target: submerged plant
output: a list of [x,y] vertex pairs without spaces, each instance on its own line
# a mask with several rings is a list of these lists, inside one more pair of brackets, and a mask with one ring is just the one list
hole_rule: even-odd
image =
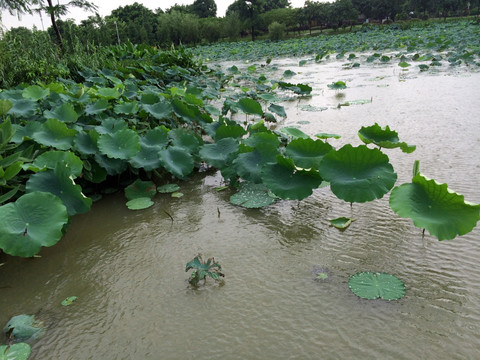
[[189,280],[189,283],[194,286],[198,285],[199,281],[204,280],[206,282],[207,275],[217,281],[220,280],[220,277],[224,277],[224,275],[221,271],[221,265],[215,261],[213,257],[207,259],[207,261],[203,261],[201,254],[198,254],[195,258],[186,264],[185,270],[187,273],[190,269],[194,269]]

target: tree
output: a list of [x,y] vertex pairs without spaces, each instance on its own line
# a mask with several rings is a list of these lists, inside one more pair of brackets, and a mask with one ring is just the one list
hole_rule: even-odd
[[134,44],[145,43],[154,44],[156,41],[156,36],[158,25],[158,17],[154,12],[143,5],[135,2],[134,4],[128,5],[114,9],[110,15],[105,19],[115,19],[124,31],[121,35],[122,38],[127,38]]
[[237,0],[227,8],[227,16],[237,12],[242,20],[246,22],[251,29],[252,42],[255,40],[255,29],[259,24],[260,20],[260,14],[265,13],[265,8],[266,0]]
[[13,15],[16,13],[25,13],[30,11],[30,1],[14,0],[0,0],[0,10],[5,10],[9,11],[9,13]]
[[196,0],[191,6],[191,11],[200,18],[216,17],[217,10],[217,6],[214,0]]
[[291,5],[289,0],[270,0],[265,2],[264,11],[266,12],[271,10],[285,8],[289,8]]

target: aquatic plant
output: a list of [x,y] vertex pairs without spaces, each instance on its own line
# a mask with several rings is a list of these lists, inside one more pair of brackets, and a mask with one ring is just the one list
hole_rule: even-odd
[[186,264],[185,272],[187,272],[193,268],[189,281],[190,285],[197,286],[200,280],[204,280],[205,283],[207,276],[212,278],[217,281],[220,280],[220,277],[224,277],[224,274],[220,272],[222,271],[221,265],[217,262],[215,262],[214,258],[208,258],[205,262],[202,258],[202,254],[198,254],[195,258]]
[[44,335],[45,329],[42,322],[37,320],[34,315],[27,315],[23,314],[12,317],[7,323],[3,329],[4,334],[11,340],[16,342],[21,341],[36,340]]
[[29,344],[25,343],[15,343],[17,344],[4,345],[0,345],[0,360],[27,360],[31,353],[31,348]]
[[348,286],[353,293],[363,299],[376,299],[380,298],[384,300],[397,300],[401,298],[405,295],[406,291],[405,285],[401,280],[394,276],[386,273],[364,272],[360,272],[351,276],[348,282]]

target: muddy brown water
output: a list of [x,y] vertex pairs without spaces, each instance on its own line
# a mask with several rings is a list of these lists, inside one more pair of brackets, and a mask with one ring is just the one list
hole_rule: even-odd
[[[413,226],[411,220],[398,218],[388,206],[388,196],[370,203],[349,205],[335,198],[328,188],[317,189],[312,196],[302,201],[282,201],[265,209],[248,210],[228,204],[229,191],[215,191],[223,181],[217,173],[209,173],[180,184],[184,197],[177,199],[157,194],[154,207],[141,211],[129,211],[121,194],[108,196],[94,205],[89,213],[75,217],[67,235],[54,247],[42,250],[40,259],[0,258],[0,324],[5,324],[11,316],[24,313],[37,315],[47,326],[46,336],[32,344],[32,359],[289,359],[478,359],[480,346],[480,228],[452,241],[440,242]],[[386,150],[398,175],[397,185],[410,181],[413,162],[419,158],[422,172],[465,196],[467,201],[480,204],[480,73],[471,69],[446,68],[423,74],[413,68],[403,71],[394,64],[345,70],[337,62],[321,65],[311,63],[300,68],[296,59],[277,61],[280,75],[287,68],[299,73],[289,81],[310,83],[314,96],[285,102],[288,118],[278,127],[296,125],[312,136],[319,132],[336,133],[343,136],[338,140],[329,140],[335,147],[346,143],[361,144],[356,134],[360,127],[378,123],[398,131],[401,140],[418,146],[413,154],[404,154],[399,150]],[[363,300],[351,293],[347,284],[349,277],[359,271],[388,272],[404,280],[407,290],[405,297],[397,301]],[[198,253],[215,257],[223,266],[226,276],[223,285],[212,282],[196,290],[189,286],[184,265]],[[355,221],[344,233],[328,226],[328,220],[340,216],[355,217]],[[327,268],[331,277],[326,281],[315,281],[313,271],[316,267]],[[325,85],[338,80],[347,81],[347,89],[338,94]],[[373,100],[366,104],[337,108],[337,104],[357,100]],[[59,305],[63,299],[74,294],[79,299],[69,307]],[[304,111],[304,104],[328,109],[322,111]]]

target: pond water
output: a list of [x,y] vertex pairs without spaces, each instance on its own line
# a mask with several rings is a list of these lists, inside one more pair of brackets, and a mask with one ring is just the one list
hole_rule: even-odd
[[[46,335],[32,345],[32,359],[274,359],[477,359],[480,346],[480,228],[454,240],[440,242],[413,226],[411,220],[398,218],[388,206],[388,196],[375,202],[350,205],[334,197],[328,188],[317,189],[312,196],[302,201],[282,201],[265,209],[248,210],[228,204],[229,190],[218,192],[215,187],[223,184],[219,174],[208,173],[181,184],[182,198],[174,199],[166,195],[156,195],[154,207],[141,211],[128,211],[122,194],[112,195],[95,204],[89,213],[75,217],[67,234],[55,247],[43,249],[40,258],[28,259],[0,257],[0,324],[5,324],[11,316],[24,313],[37,315],[47,326]],[[404,154],[398,149],[386,150],[398,175],[397,185],[410,181],[414,159],[419,159],[422,173],[444,183],[473,203],[480,203],[480,73],[466,69],[448,68],[422,74],[416,69],[403,70],[395,64],[344,69],[339,61],[321,65],[311,63],[299,68],[296,58],[276,61],[279,75],[287,68],[298,73],[290,82],[311,84],[314,96],[285,102],[288,118],[277,127],[296,125],[312,136],[320,132],[340,134],[343,138],[329,140],[335,147],[346,143],[361,144],[356,134],[360,127],[378,123],[398,131],[401,140],[418,146],[413,154]],[[397,301],[363,300],[351,293],[347,284],[349,277],[359,271],[389,272],[403,280],[407,289],[405,297]],[[223,285],[209,281],[197,290],[189,286],[184,265],[198,253],[214,257],[223,267],[226,276]],[[344,233],[329,226],[328,220],[342,216],[356,219]],[[325,85],[339,80],[346,81],[348,88],[338,94]],[[314,269],[319,267],[328,269],[329,278],[324,281],[315,280]],[[60,306],[61,301],[72,294],[79,299],[69,307]],[[338,103],[372,100],[364,104],[337,107]],[[322,111],[306,111],[304,104],[326,109]]]

